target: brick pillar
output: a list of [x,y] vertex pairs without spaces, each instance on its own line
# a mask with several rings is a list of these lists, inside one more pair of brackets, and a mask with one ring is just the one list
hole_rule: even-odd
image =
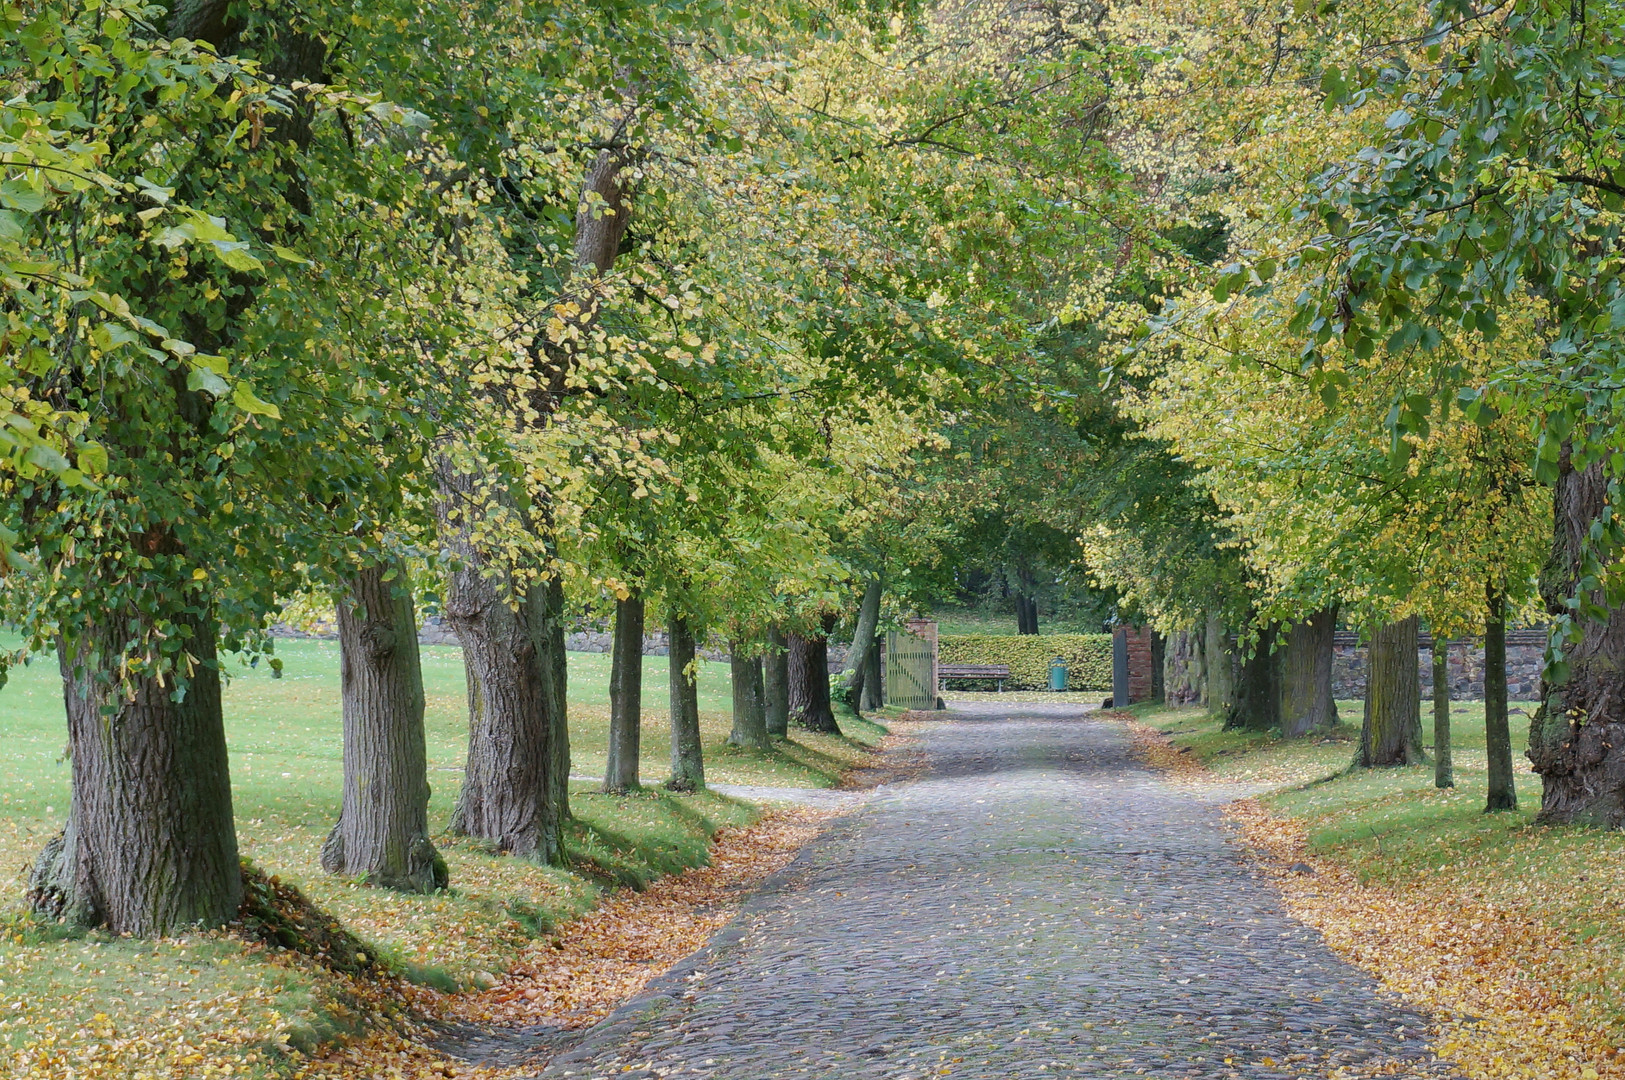
[[1151,629],[1147,627],[1134,627],[1120,625],[1114,629],[1114,635],[1125,639],[1128,663],[1128,704],[1151,700],[1154,693],[1154,655]]

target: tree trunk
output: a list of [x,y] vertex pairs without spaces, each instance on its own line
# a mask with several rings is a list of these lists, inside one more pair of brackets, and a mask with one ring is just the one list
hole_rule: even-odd
[[811,636],[794,633],[789,634],[789,675],[790,691],[789,702],[791,719],[803,728],[814,731],[840,734],[830,702],[827,654],[827,635],[834,618],[826,616],[822,633]]
[[1517,809],[1517,800],[1509,725],[1507,695],[1505,626],[1505,595],[1494,583],[1486,583],[1486,614],[1484,668],[1484,693],[1488,774],[1487,812]]
[[1420,685],[1418,667],[1418,618],[1412,617],[1385,625],[1374,634],[1369,646],[1364,714],[1360,746],[1354,764],[1358,767],[1413,765],[1426,761],[1421,746],[1420,705]]
[[427,817],[429,796],[424,725],[424,696],[414,608],[404,564],[396,557],[359,570],[351,580],[349,594],[337,597],[336,610],[341,653],[341,688],[343,727],[343,792],[340,816],[323,845],[320,865],[329,873],[365,878],[367,884],[425,894],[447,886],[447,867],[429,839]]
[[764,700],[765,726],[770,737],[787,737],[789,716],[789,676],[787,639],[782,627],[774,626],[767,631],[768,648],[763,658],[764,672]]
[[878,634],[866,654],[864,660],[867,671],[863,687],[860,711],[879,710],[883,705],[883,686],[881,644]]
[[883,586],[878,577],[867,584],[860,606],[853,639],[848,655],[849,673],[846,680],[848,700],[854,711],[861,708],[869,668],[867,662],[868,655],[875,640],[881,603],[883,596]]
[[549,675],[551,783],[551,791],[555,817],[562,823],[572,818],[568,790],[571,761],[568,725],[568,656],[566,651],[565,598],[562,576],[555,571],[547,580],[543,588],[544,603],[541,629],[538,636],[543,672]]
[[668,621],[669,696],[672,758],[671,775],[667,785],[671,790],[689,792],[700,790],[705,786],[702,743],[698,716],[695,647],[694,638],[688,620],[673,613]]
[[759,656],[747,655],[751,647],[747,642],[736,640],[730,642],[730,660],[732,695],[733,726],[727,741],[729,745],[761,750],[771,749],[771,744],[766,725],[762,662]]
[[610,686],[611,705],[606,776],[603,789],[606,793],[623,794],[639,788],[639,762],[641,731],[641,699],[645,603],[640,593],[633,591],[625,598],[617,601],[613,635]]
[[1439,636],[1434,635],[1432,650],[1435,784],[1439,789],[1454,787],[1451,742],[1450,715],[1450,694],[1448,664],[1448,643]]
[[471,473],[442,460],[439,470],[443,542],[458,564],[449,576],[444,612],[463,647],[470,717],[469,739],[464,779],[449,827],[455,833],[486,841],[503,851],[545,863],[561,859],[558,761],[555,735],[561,698],[550,624],[554,599],[550,582],[521,587],[507,574],[488,575],[487,556],[472,540],[475,523],[467,514],[487,496]]
[[1169,638],[1164,660],[1164,676],[1165,696],[1168,704],[1177,706],[1203,703],[1206,696],[1206,680],[1204,675],[1201,644],[1202,630],[1178,630]]
[[1165,703],[1167,690],[1165,669],[1167,650],[1167,639],[1153,628],[1151,634],[1151,673],[1152,679],[1151,696],[1153,701]]
[[1234,650],[1223,622],[1217,615],[1209,614],[1206,621],[1205,650],[1207,681],[1206,703],[1211,711],[1220,715],[1229,716],[1235,701],[1237,664]]
[[1233,704],[1224,725],[1225,730],[1265,731],[1278,728],[1281,724],[1281,695],[1280,658],[1274,648],[1279,632],[1278,624],[1271,623],[1262,629],[1252,652],[1243,661],[1235,687]]
[[1020,591],[1015,598],[1018,635],[1035,635],[1039,634],[1038,625],[1038,616],[1036,599],[1024,591]]
[[1281,726],[1284,737],[1294,738],[1324,731],[1336,726],[1338,718],[1332,687],[1336,608],[1328,608],[1314,613],[1287,631],[1280,655],[1281,687]]
[[30,877],[28,899],[34,911],[82,925],[104,925],[113,933],[156,937],[197,925],[216,928],[235,917],[244,894],[234,824],[217,657],[217,626],[213,618],[188,612],[171,615],[186,655],[194,660],[184,700],[174,701],[173,678],[142,677],[129,698],[117,689],[115,664],[134,613],[120,613],[58,645],[67,716],[72,792],[66,827],[43,850]]
[[[1574,616],[1580,640],[1566,645],[1563,664],[1543,674],[1540,706],[1530,724],[1528,755],[1543,783],[1542,806],[1537,820],[1543,823],[1578,823],[1614,829],[1625,827],[1625,608],[1606,608],[1606,598],[1600,589],[1585,599],[1607,611],[1604,621]],[[1580,563],[1589,529],[1608,504],[1608,480],[1599,464],[1576,471],[1565,448],[1554,492],[1554,533],[1551,551],[1539,581],[1546,610],[1554,617],[1573,615],[1566,602],[1577,590]]]

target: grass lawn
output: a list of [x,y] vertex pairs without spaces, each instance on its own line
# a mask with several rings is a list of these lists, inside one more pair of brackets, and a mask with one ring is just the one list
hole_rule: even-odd
[[[449,984],[479,971],[501,971],[526,940],[587,907],[604,885],[638,885],[702,861],[715,830],[755,820],[755,808],[714,793],[675,797],[656,788],[628,798],[595,794],[591,780],[572,783],[571,869],[541,867],[498,855],[444,834],[461,779],[467,732],[466,687],[459,649],[450,646],[423,649],[432,831],[449,864],[452,888],[430,898],[392,894],[330,877],[318,868],[319,845],[338,814],[342,755],[337,642],[297,639],[277,643],[285,677],[237,666],[224,695],[234,801],[242,852],[265,870],[295,884],[390,958]],[[155,1060],[177,1061],[194,1052],[252,1070],[273,1059],[277,1031],[304,1043],[348,1013],[322,975],[298,964],[265,962],[231,941],[199,936],[155,945],[90,936],[61,940],[20,918],[27,866],[61,825],[69,802],[64,720],[54,657],[46,657],[13,672],[0,697],[0,905],[11,931],[0,928],[0,1045],[33,1052],[56,1036],[82,1055],[124,1039],[151,1040]],[[769,754],[724,747],[730,726],[728,665],[700,661],[699,698],[708,778],[714,782],[811,787],[830,786],[885,732],[861,719],[843,723],[850,739],[798,731]],[[607,733],[609,656],[574,652],[569,655],[573,774],[602,775]],[[665,657],[645,661],[644,780],[654,786],[669,774]],[[87,1042],[80,1034],[101,1024],[116,1034]],[[41,1076],[65,1065],[41,1058]],[[109,1076],[126,1075],[116,1063],[104,1066]],[[98,1067],[89,1057],[74,1067]]]
[[[1304,822],[1310,850],[1349,867],[1362,883],[1400,888],[1438,903],[1467,902],[1539,922],[1550,929],[1550,952],[1539,961],[1543,973],[1560,981],[1557,990],[1582,1020],[1625,1036],[1625,838],[1625,834],[1588,828],[1534,825],[1542,788],[1522,753],[1534,702],[1512,702],[1511,726],[1519,807],[1514,811],[1485,815],[1486,777],[1482,703],[1458,703],[1451,708],[1455,788],[1435,789],[1432,766],[1347,771],[1359,730],[1360,702],[1338,702],[1346,724],[1326,737],[1294,742],[1220,730],[1218,722],[1199,710],[1145,709],[1141,718],[1206,763],[1217,779],[1256,787],[1268,808]],[[1424,733],[1431,744],[1432,712],[1424,702]]]

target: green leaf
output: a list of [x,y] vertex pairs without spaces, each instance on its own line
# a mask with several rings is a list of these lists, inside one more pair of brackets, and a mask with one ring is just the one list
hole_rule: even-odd
[[25,455],[25,461],[54,473],[61,473],[70,468],[70,464],[64,455],[54,448],[45,443],[37,443],[30,447]]
[[187,389],[193,391],[202,391],[210,394],[218,399],[224,398],[230,388],[229,384],[218,374],[204,366],[193,365],[187,377]]
[[249,252],[250,245],[247,241],[213,240],[211,244],[223,262],[230,268],[241,271],[263,270],[263,263]]
[[0,183],[0,205],[29,214],[38,213],[44,209],[46,204],[45,195],[20,181],[10,181],[5,183]]
[[99,443],[88,442],[78,448],[77,455],[79,469],[92,476],[101,476],[107,472],[109,464],[109,457],[106,448]]
[[280,410],[275,406],[257,397],[246,380],[240,380],[236,385],[233,394],[233,402],[240,409],[249,414],[266,416],[276,419],[281,419]]

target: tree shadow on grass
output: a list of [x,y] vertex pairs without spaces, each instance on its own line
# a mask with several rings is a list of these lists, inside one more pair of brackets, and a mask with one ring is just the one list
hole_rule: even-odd
[[641,891],[662,877],[709,863],[709,841],[721,828],[753,821],[757,812],[747,804],[710,792],[702,799],[651,787],[625,796],[577,795],[577,814],[563,828],[563,843],[569,867],[605,886],[630,888]]

